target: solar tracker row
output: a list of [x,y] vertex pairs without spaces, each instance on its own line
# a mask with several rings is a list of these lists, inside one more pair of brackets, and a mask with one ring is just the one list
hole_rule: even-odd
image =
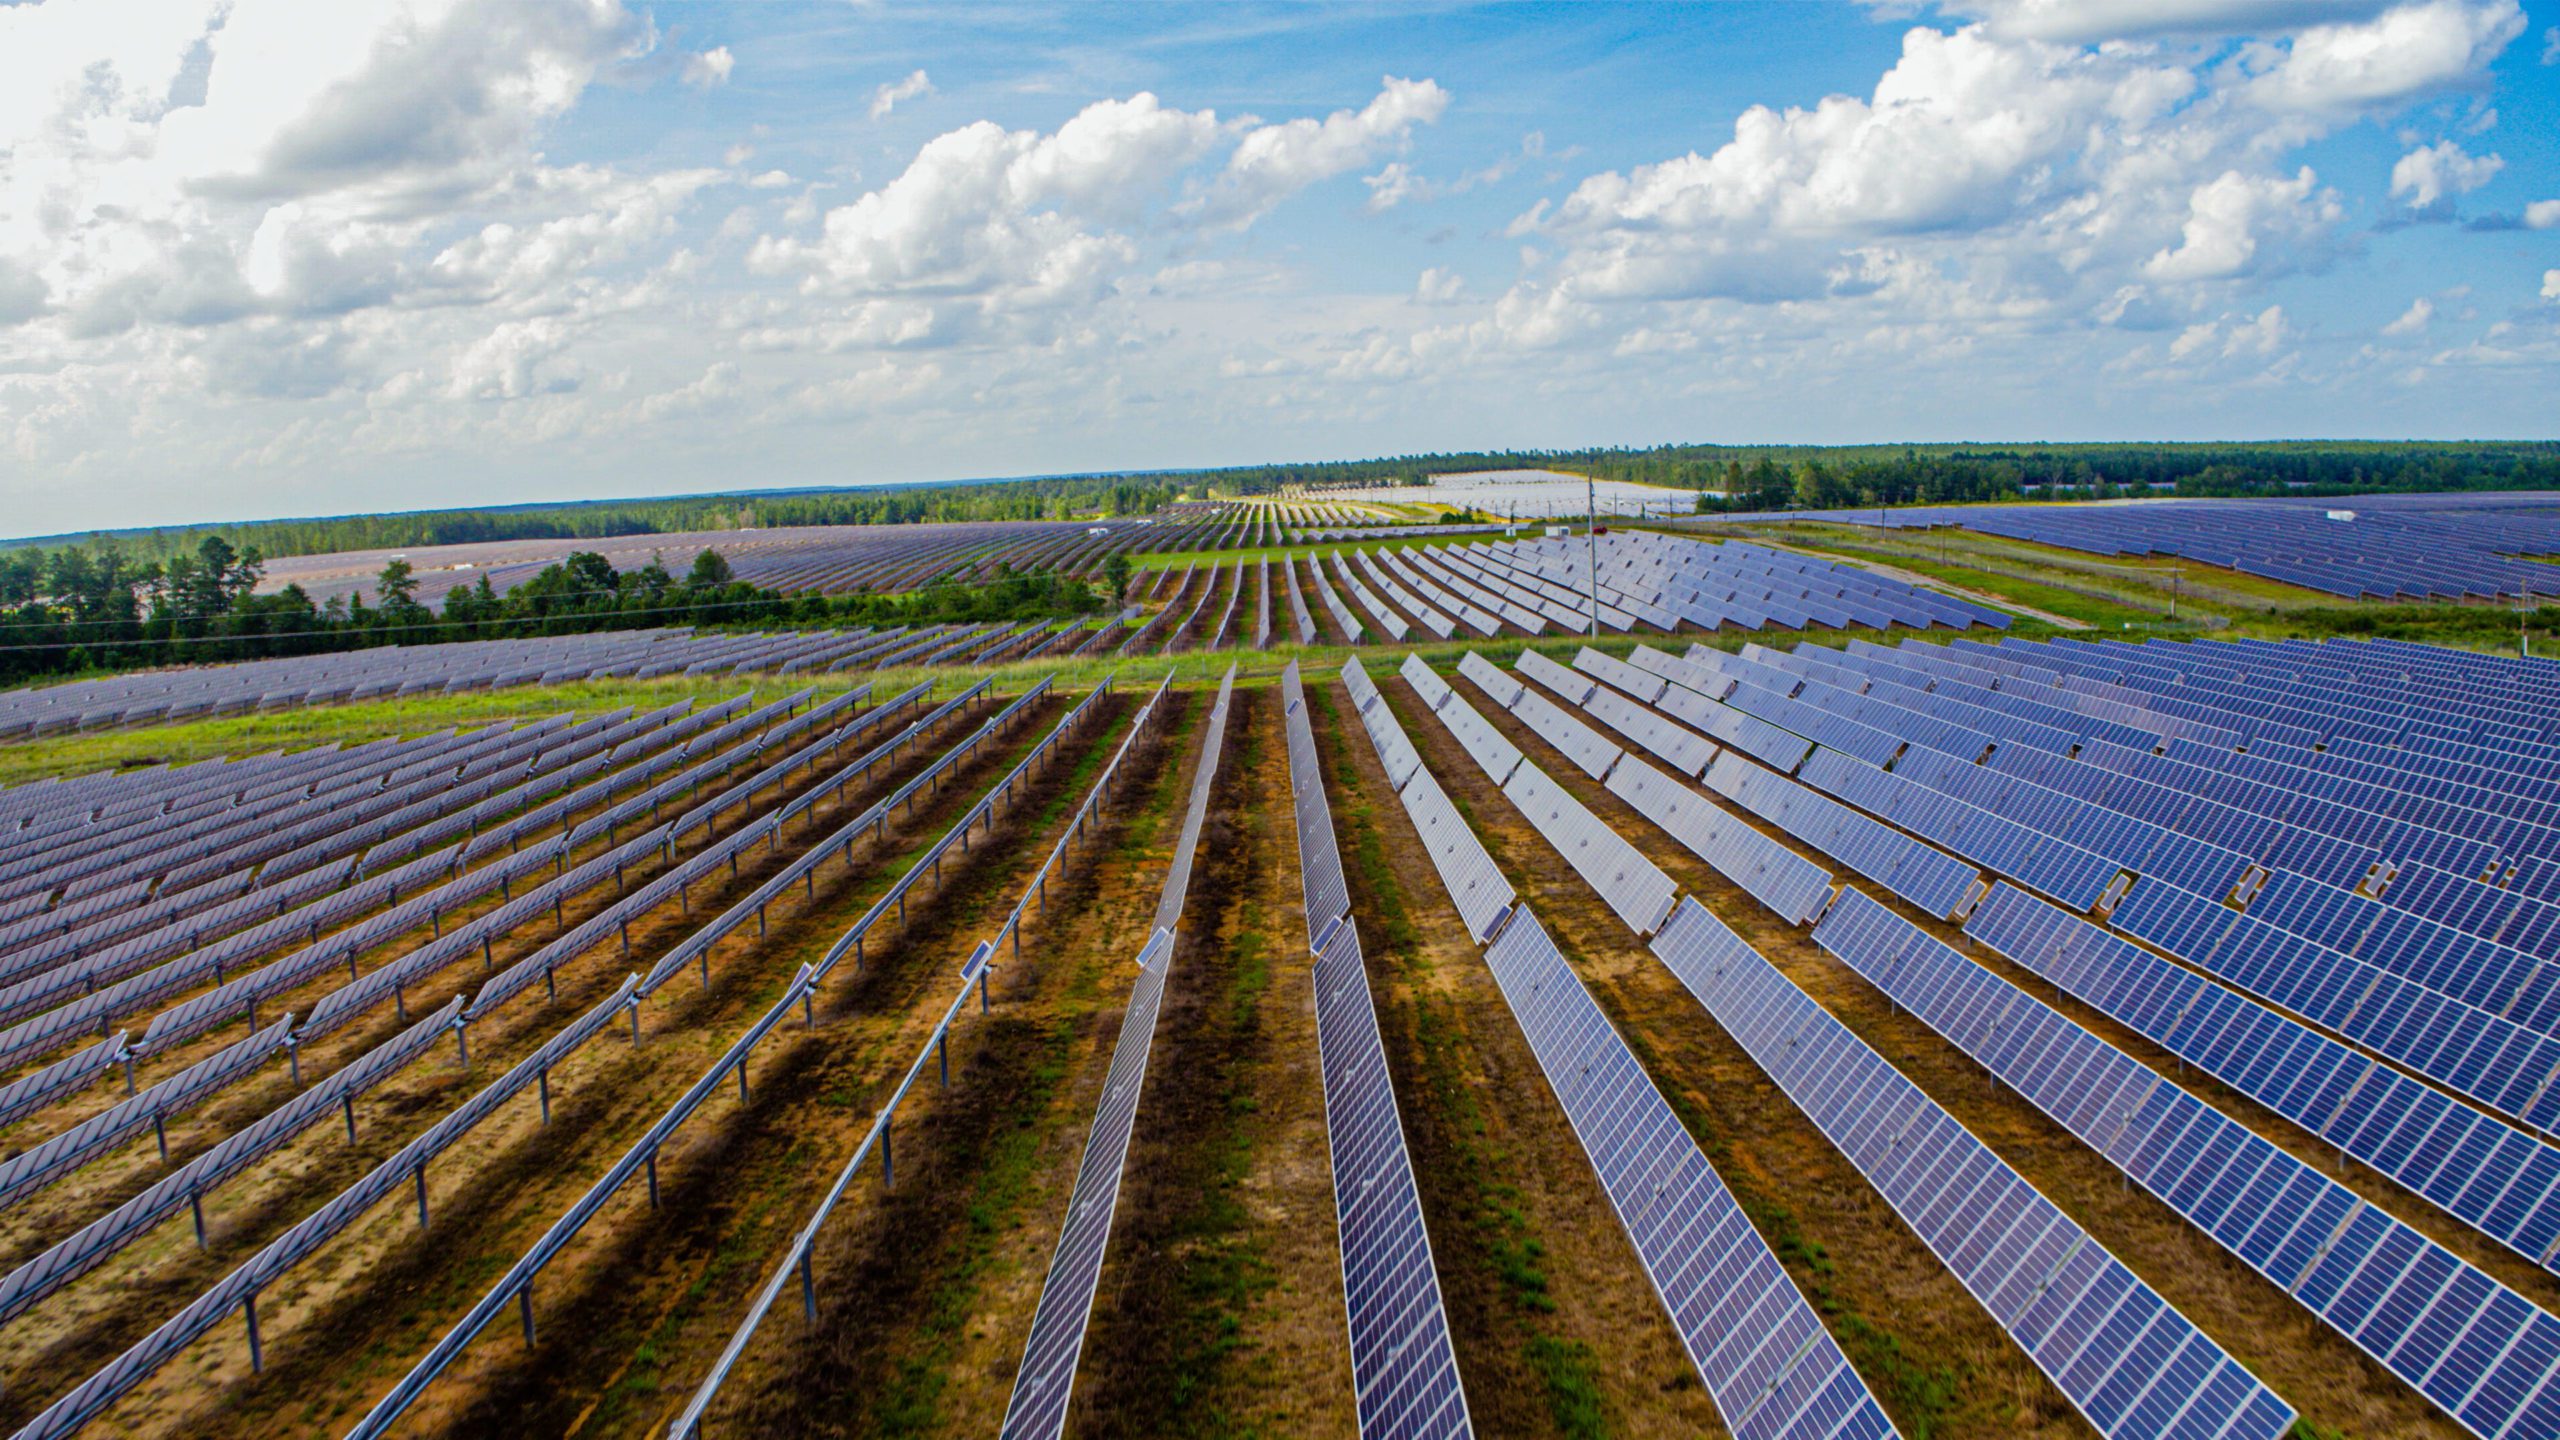
[[[1961,1283],[2102,1434],[2125,1437],[2278,1437],[2291,1429],[2295,1412],[1883,1058],[1693,900],[1684,902],[1653,945],[1656,955],[1872,1185]],[[1835,917],[1861,913],[1851,890],[1817,929],[1816,938],[1837,953],[1851,927]]]
[[1223,755],[1223,741],[1236,670],[1231,666],[1220,688],[1205,735],[1184,823],[1148,944],[1138,958],[1139,975],[1123,1018],[1094,1122],[1087,1136],[1061,1233],[1040,1288],[1023,1357],[1017,1369],[1000,1434],[1009,1439],[1062,1436],[1105,1258],[1144,1082],[1194,852]]
[[2417,1231],[1862,895],[1852,893],[1827,914],[1815,939],[1902,1006],[1994,1072],[2024,1097],[2465,1427],[2482,1436],[2547,1435],[2560,1423],[2560,1323]]
[[1297,665],[1283,672],[1282,688],[1308,947],[1312,954],[1319,1059],[1334,1187],[1357,1413],[1363,1437],[1441,1437],[1473,1434],[1367,976]]

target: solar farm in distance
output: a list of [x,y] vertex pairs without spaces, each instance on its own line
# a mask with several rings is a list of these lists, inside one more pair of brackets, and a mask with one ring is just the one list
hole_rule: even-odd
[[1517,467],[1316,483],[1196,481],[1020,518],[761,524],[571,533],[270,556],[236,572],[235,616],[287,595],[316,628],[129,634],[136,656],[0,690],[0,1422],[15,1436],[1115,1436],[2356,1437],[2560,1436],[2560,672],[2540,599],[2560,592],[2560,501],[2525,491],[1748,510],[1731,496]]

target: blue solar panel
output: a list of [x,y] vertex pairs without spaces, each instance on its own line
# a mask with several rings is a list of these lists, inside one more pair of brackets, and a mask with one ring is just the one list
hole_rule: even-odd
[[1729,1430],[1746,1440],[1785,1436],[1884,1436],[1896,1433],[1821,1322],[1533,915],[1519,911],[1485,957],[1597,1174]]
[[[1817,940],[2184,1216],[2442,1409],[2483,1435],[2548,1434],[2560,1420],[2560,1377],[2552,1374],[2560,1324],[2301,1159],[2269,1142],[1871,901],[1856,896],[1832,907]],[[2491,1369],[2503,1369],[2497,1395],[2484,1405],[2478,1383]]]
[[[1653,946],[1665,965],[1860,1171],[2006,1331],[2103,1434],[2126,1437],[2281,1436],[2295,1419],[2292,1411],[1926,1095],[1693,901],[1688,900]],[[1837,954],[1859,927],[1835,904],[1815,936]],[[1841,904],[1865,899],[1851,890]]]
[[1967,922],[1967,934],[2072,993],[2539,1264],[2549,1264],[2560,1237],[2560,1151],[2399,1073],[2300,1023],[2229,992],[2116,936],[2003,884]]
[[1365,1437],[1453,1437],[1472,1432],[1357,934],[1347,901],[1322,777],[1294,663],[1282,676],[1291,780],[1298,816],[1309,948],[1317,955],[1313,974],[1321,1076],[1324,1091],[1360,1433]]

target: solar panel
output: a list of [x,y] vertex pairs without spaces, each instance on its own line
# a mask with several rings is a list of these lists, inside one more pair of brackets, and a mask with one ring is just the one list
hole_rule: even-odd
[[1535,828],[1600,895],[1613,911],[1640,935],[1655,931],[1669,911],[1678,887],[1665,873],[1536,765],[1523,762],[1503,790]]
[[2560,1422],[2560,1319],[2552,1318],[2313,1166],[2260,1136],[1861,895],[1827,914],[1817,940],[2170,1206],[2448,1414],[2482,1435],[2551,1433]]
[[[1473,938],[1480,940],[1490,936],[1515,899],[1515,893],[1431,773],[1415,759],[1398,789],[1405,808],[1450,897]],[[1380,703],[1362,717],[1383,764],[1396,747],[1411,755],[1412,745],[1391,713]],[[1343,677],[1356,698],[1365,687],[1374,700],[1375,690],[1355,658],[1344,666]]]
[[2560,1043],[2224,906],[2150,880],[2136,884],[2110,915],[2117,928],[2375,1051],[2497,1111],[2548,1132],[2560,1124],[2560,1096],[2547,1078],[2560,1073]]
[[1153,938],[1138,959],[1139,970],[1105,1082],[1105,1091],[1087,1140],[1061,1236],[1043,1284],[1001,1432],[1007,1437],[1061,1435],[1104,1257],[1174,943],[1174,930],[1186,896],[1189,870],[1223,752],[1223,738],[1236,670],[1230,665],[1205,734],[1186,821],[1160,903]]
[[1316,957],[1313,975],[1319,1056],[1337,1213],[1359,1425],[1362,1436],[1450,1437],[1472,1432],[1357,933],[1348,909],[1338,851],[1294,663],[1283,677],[1285,725],[1296,806],[1309,947]]
[[[2102,1434],[2127,1437],[2281,1436],[2296,1418],[2290,1409],[1889,1063],[1692,901],[1684,904],[1653,947],[1666,966],[1788,1095]],[[1857,928],[1836,918],[1865,897],[1847,890],[1815,934],[1835,955]]]
[[1554,691],[1570,703],[1578,705],[1585,701],[1597,684],[1592,679],[1563,666],[1536,651],[1523,651],[1514,666],[1523,675]]
[[2549,1264],[2560,1237],[2560,1151],[2399,1073],[2285,1015],[2266,1009],[2005,883],[1967,921],[1966,934],[2113,1017],[2538,1264]]
[[1603,779],[1625,752],[1595,729],[1575,718],[1537,690],[1525,690],[1512,708],[1512,714],[1558,750],[1574,766],[1593,779]]
[[1304,693],[1297,662],[1292,661],[1282,674],[1281,685],[1285,714],[1305,918],[1311,933],[1321,934],[1325,925],[1349,913],[1348,891],[1312,734],[1306,715]]
[[1524,688],[1523,683],[1471,649],[1463,655],[1458,668],[1460,673],[1484,689],[1498,705],[1507,710],[1511,708]]
[[1628,662],[1585,647],[1576,654],[1572,667],[1627,693],[1642,704],[1653,704],[1670,683],[1666,678],[1643,670]]
[[1630,756],[1615,769],[1607,785],[1611,791],[1727,878],[1790,923],[1803,923],[1818,915],[1831,896],[1831,873],[1765,836],[1689,787]]
[[1451,693],[1450,685],[1416,655],[1409,653],[1398,672],[1424,700],[1427,707],[1438,710]]
[[1522,909],[1486,952],[1486,960],[1627,1233],[1728,1429],[1739,1437],[1888,1436],[1897,1432],[1627,1046],[1534,917]]
[[1109,1237],[1174,942],[1172,931],[1158,929],[1137,959],[1138,972],[1104,1083],[1104,1092],[1084,1147],[1060,1239],[1043,1280],[1023,1358],[1017,1371],[1000,1434],[1009,1440],[1063,1435],[1071,1392]]

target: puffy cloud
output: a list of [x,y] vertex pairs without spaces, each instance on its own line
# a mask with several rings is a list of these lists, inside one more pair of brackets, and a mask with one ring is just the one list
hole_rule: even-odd
[[575,378],[566,372],[536,375],[567,348],[574,335],[570,323],[553,315],[504,323],[461,350],[451,361],[446,393],[456,400],[520,399],[541,391],[574,388]]
[[2426,331],[2434,315],[2434,303],[2426,297],[2418,297],[2405,313],[2382,328],[2382,334],[2395,337],[2419,334]]
[[709,51],[687,56],[682,67],[681,76],[684,83],[703,89],[715,88],[728,82],[734,68],[734,56],[727,47],[721,46]]
[[2190,195],[2178,245],[2156,253],[2143,269],[2154,279],[2170,281],[2218,280],[2277,273],[2296,264],[2296,247],[2310,242],[2343,214],[2333,194],[2318,190],[2315,175],[2307,165],[2289,179],[2230,171],[2198,187]]
[[2312,27],[2280,46],[2265,41],[2250,48],[2243,61],[2258,72],[2248,87],[2251,98],[2270,109],[2340,116],[2398,104],[2472,80],[2524,29],[2524,15],[2514,0],[2421,0],[2393,8],[2368,21]]
[[1465,290],[1463,277],[1444,267],[1429,267],[1422,271],[1417,282],[1415,297],[1418,302],[1427,305],[1440,305],[1452,303],[1459,299]]
[[2395,197],[2406,195],[2411,210],[2429,210],[2453,196],[2470,193],[2487,184],[2505,165],[2498,154],[2474,157],[2449,140],[2411,151],[2396,161],[2390,176],[2390,193]]
[[2560,269],[2545,270],[2540,294],[2542,299],[2549,301],[2560,301]]
[[1213,225],[1235,229],[1251,225],[1283,201],[1311,185],[1375,162],[1381,155],[1403,145],[1415,128],[1435,123],[1446,109],[1450,94],[1430,79],[1409,80],[1388,76],[1379,95],[1358,111],[1338,110],[1322,120],[1303,117],[1284,122],[1255,126],[1244,133],[1215,183],[1193,208],[1195,215]]
[[912,301],[882,336],[913,339],[932,334],[947,309],[974,309],[981,317],[1097,299],[1115,274],[1137,263],[1138,246],[1112,225],[1133,223],[1166,195],[1177,177],[1206,154],[1221,132],[1213,112],[1170,109],[1144,91],[1129,99],[1096,102],[1047,135],[979,122],[931,139],[900,176],[849,204],[827,211],[815,241],[768,236],[756,242],[750,264],[769,274],[802,274],[812,292]]
[[898,105],[908,100],[934,93],[934,88],[925,69],[918,68],[899,81],[884,83],[875,88],[869,107],[869,118],[875,121],[888,117]]
[[458,205],[505,197],[539,125],[565,111],[600,70],[644,48],[647,28],[613,0],[401,0],[375,5],[306,5],[274,0],[129,5],[108,0],[57,0],[0,14],[0,273],[33,274],[70,337],[93,337],[148,323],[206,325],[254,313],[323,314],[386,301],[397,293],[407,258],[435,220]]
[[2527,227],[2538,230],[2560,228],[2560,198],[2531,202],[2524,211],[2524,222]]

